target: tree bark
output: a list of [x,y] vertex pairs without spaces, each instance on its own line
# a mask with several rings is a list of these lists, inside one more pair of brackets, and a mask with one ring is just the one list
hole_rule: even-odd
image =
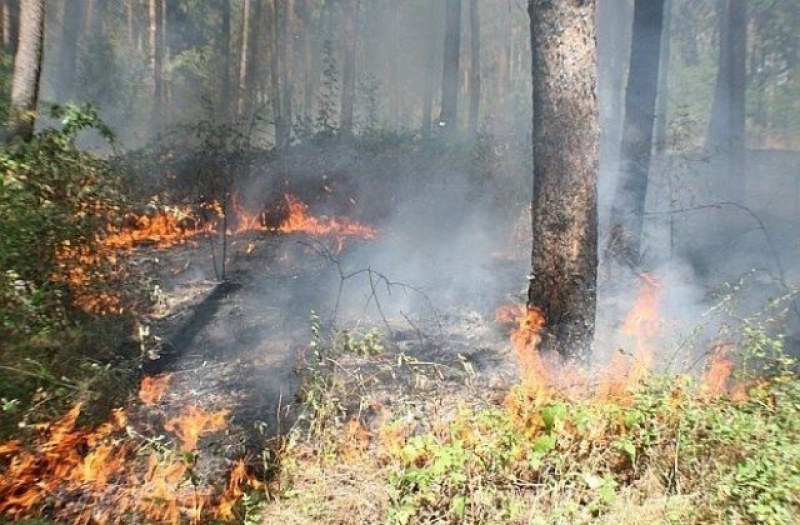
[[358,16],[359,0],[345,0],[344,35],[344,52],[341,103],[340,128],[341,132],[346,135],[351,135],[353,130],[353,122],[356,76],[356,49],[357,45],[356,22]]
[[445,34],[442,91],[442,106],[439,125],[443,127],[446,135],[453,136],[457,133],[457,107],[459,82],[461,23],[461,0],[446,0]]
[[32,138],[35,126],[35,115],[37,109],[43,57],[44,29],[44,15],[45,5],[44,0],[21,0],[20,5],[19,41],[15,58],[11,95],[11,113],[8,132],[6,139],[9,143],[18,140],[28,141]]
[[481,48],[480,23],[480,13],[478,0],[470,0],[470,54],[471,58],[469,86],[470,104],[469,110],[468,133],[471,140],[475,139],[477,135],[478,123],[478,117],[481,94],[481,61],[480,54]]
[[659,63],[663,24],[664,0],[636,0],[634,8],[634,21],[630,65],[626,95],[625,115],[619,177],[612,207],[607,254],[610,258],[609,263],[614,262],[637,270],[641,261],[640,251],[644,210],[652,152],[656,97],[658,89]]
[[724,0],[724,14],[721,22],[719,63],[717,75],[714,102],[707,137],[707,148],[721,156],[724,170],[732,177],[726,183],[729,193],[726,197],[732,200],[741,201],[743,197],[744,179],[745,123],[747,40],[747,6],[744,0]]
[[597,241],[597,183],[599,138],[596,81],[595,0],[561,2],[546,0],[529,0],[532,55],[533,97],[533,145],[534,157],[532,219],[533,235],[532,268],[528,298],[529,307],[540,309],[547,321],[542,338],[543,350],[557,350],[562,356],[579,358],[588,356],[593,341],[596,304]]

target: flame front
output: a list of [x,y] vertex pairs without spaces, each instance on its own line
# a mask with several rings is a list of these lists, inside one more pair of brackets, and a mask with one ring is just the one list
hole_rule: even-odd
[[[139,444],[128,431],[128,414],[123,410],[114,411],[108,421],[94,429],[80,428],[77,424],[82,409],[81,405],[76,405],[58,421],[38,426],[41,435],[29,449],[16,442],[0,443],[0,516],[16,519],[38,516],[46,505],[49,513],[57,522],[86,523],[102,523],[119,522],[126,516],[139,516],[147,522],[168,523],[207,523],[216,518],[234,519],[236,506],[247,490],[258,490],[264,486],[251,475],[244,461],[233,464],[228,485],[223,491],[193,480],[192,463],[184,454],[167,454],[155,447],[148,454],[146,441]],[[165,423],[181,441],[181,448],[186,451],[195,449],[199,438],[207,434],[225,428],[227,412],[206,412],[195,407],[190,407],[178,417]],[[165,387],[169,377],[161,376],[152,380],[139,394],[146,399],[155,384],[159,392]]]

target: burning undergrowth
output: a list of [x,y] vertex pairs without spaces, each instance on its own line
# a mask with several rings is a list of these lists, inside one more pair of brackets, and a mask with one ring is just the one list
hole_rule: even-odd
[[[209,436],[227,428],[227,411],[209,412],[193,405],[171,418],[157,408],[168,387],[170,375],[144,379],[139,395],[144,406],[137,410],[116,409],[106,423],[91,427],[77,424],[84,407],[78,404],[59,420],[34,427],[36,438],[28,446],[15,441],[0,444],[0,462],[4,466],[0,478],[0,514],[15,519],[46,515],[60,522],[81,523],[111,523],[141,518],[158,523],[205,523],[212,519],[232,520],[240,516],[242,496],[257,494],[264,488],[244,459],[233,461],[228,469],[226,486],[219,483],[223,473],[202,465],[199,451]],[[164,430],[173,438],[165,438]],[[150,428],[141,432],[137,428]]]

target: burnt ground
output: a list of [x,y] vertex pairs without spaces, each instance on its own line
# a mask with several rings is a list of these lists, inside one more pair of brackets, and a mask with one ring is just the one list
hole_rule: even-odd
[[[372,357],[341,356],[340,366],[364,385],[370,383],[379,398],[374,405],[400,404],[413,390],[416,397],[425,392],[439,399],[464,397],[491,402],[500,399],[517,372],[504,328],[494,323],[494,309],[499,305],[519,301],[522,297],[476,297],[477,308],[466,302],[439,305],[436,298],[410,283],[393,282],[391,275],[378,274],[368,267],[343,268],[350,253],[357,253],[363,241],[351,241],[340,255],[332,255],[320,240],[302,236],[256,233],[231,239],[225,281],[216,280],[208,240],[167,250],[139,253],[139,265],[157,278],[161,302],[158,314],[151,319],[151,336],[145,344],[152,354],[144,366],[144,375],[173,374],[168,392],[157,408],[145,407],[172,418],[191,405],[209,411],[230,410],[228,430],[200,441],[200,455],[213,465],[230,458],[258,455],[266,437],[287,432],[299,410],[297,396],[298,370],[311,338],[310,312],[318,313],[324,338],[328,339],[343,329],[360,330],[381,329],[384,352]],[[499,254],[492,263],[494,282],[507,281],[506,290],[517,290],[525,261]],[[393,300],[414,295],[421,307],[394,308]]]

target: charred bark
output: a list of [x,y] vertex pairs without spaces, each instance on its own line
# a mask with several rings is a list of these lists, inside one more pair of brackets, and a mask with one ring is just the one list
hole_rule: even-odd
[[44,27],[44,0],[21,0],[20,7],[20,18],[19,41],[15,58],[11,97],[11,112],[8,133],[6,139],[9,143],[16,140],[28,141],[32,138],[34,131],[43,57]]
[[444,127],[445,134],[452,136],[457,132],[457,109],[459,82],[461,26],[461,0],[446,0],[445,33],[442,90],[442,105],[439,125]]
[[547,322],[542,341],[544,350],[557,350],[564,357],[586,357],[593,341],[596,304],[597,230],[598,113],[596,95],[595,1],[553,2],[549,0],[529,0],[532,54],[533,92],[533,140],[534,160],[532,218],[533,235],[532,266],[528,305],[542,310]]
[[659,64],[663,24],[664,0],[636,0],[634,10],[634,22],[629,74],[626,98],[622,148],[620,159],[620,173],[611,213],[611,224],[607,252],[608,262],[635,268],[640,267],[643,219],[652,152],[656,99],[658,90]]

